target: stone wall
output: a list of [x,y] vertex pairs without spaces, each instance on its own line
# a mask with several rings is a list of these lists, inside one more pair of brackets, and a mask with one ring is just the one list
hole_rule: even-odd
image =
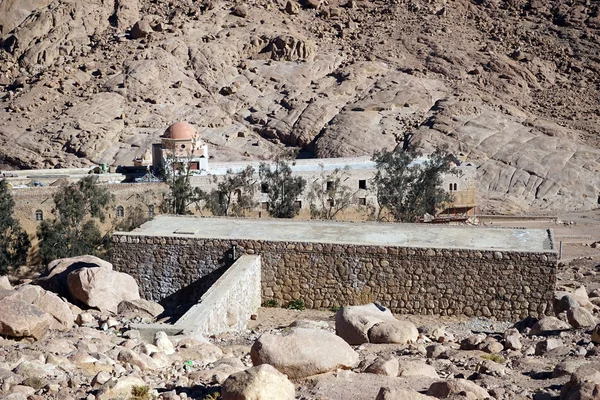
[[247,240],[216,240],[191,238],[142,236],[116,234],[114,238],[113,263],[115,268],[136,277],[142,294],[148,299],[161,300],[195,282],[204,276],[231,264],[231,255],[256,254],[262,257],[262,301],[273,299],[283,304],[301,297],[310,308],[326,308],[376,301],[390,308],[395,313],[484,316],[511,321],[529,315],[538,315],[550,312],[555,281],[557,253],[553,251],[543,252],[479,251],[474,250],[348,245]]
[[175,328],[180,328],[185,332],[194,332],[202,334],[217,334],[227,332],[237,332],[245,330],[252,314],[256,313],[261,304],[261,260],[260,256],[243,255],[216,281],[201,298],[199,303],[193,307],[174,324]]

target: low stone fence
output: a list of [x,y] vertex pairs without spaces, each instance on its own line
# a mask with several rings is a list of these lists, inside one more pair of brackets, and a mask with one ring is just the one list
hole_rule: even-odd
[[149,299],[160,300],[192,284],[206,275],[232,264],[232,258],[242,254],[261,255],[262,271],[262,300],[275,300],[283,304],[296,299],[303,299],[309,308],[327,308],[377,301],[397,313],[444,315],[486,316],[504,320],[513,320],[529,315],[535,316],[551,312],[557,265],[557,251],[505,251],[358,245],[276,241],[186,238],[181,236],[148,236],[131,234],[114,235],[113,264],[117,270],[131,274],[137,279],[142,294]]
[[195,332],[203,334],[217,334],[227,332],[235,332],[245,330],[252,314],[256,313],[261,304],[261,263],[260,256],[243,255],[215,282],[201,298],[198,304],[194,306],[173,325],[185,332]]

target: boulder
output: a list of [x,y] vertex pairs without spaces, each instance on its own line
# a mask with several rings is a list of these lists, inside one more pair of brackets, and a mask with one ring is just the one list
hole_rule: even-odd
[[75,257],[59,259],[53,261],[48,264],[47,272],[33,282],[45,289],[55,293],[61,296],[71,300],[67,282],[67,278],[69,274],[82,268],[105,268],[109,270],[113,269],[112,264],[97,257],[89,255],[85,255]]
[[233,15],[243,18],[246,18],[248,14],[248,7],[247,5],[242,3],[243,4],[238,4],[233,7],[232,12]]
[[597,325],[597,320],[590,311],[582,307],[577,307],[571,309],[567,311],[567,319],[570,325],[575,328],[584,328],[593,327]]
[[287,13],[291,15],[295,15],[299,14],[300,10],[300,5],[294,0],[288,0],[286,4],[285,9],[286,13]]
[[591,311],[595,310],[598,307],[596,307],[590,302],[586,287],[582,285],[571,293],[572,296],[577,302],[580,306],[587,309]]
[[428,377],[434,379],[438,379],[440,378],[433,366],[429,365],[422,361],[412,361],[402,360],[399,369],[398,376],[404,377],[415,376],[419,376]]
[[52,321],[52,317],[38,307],[17,298],[12,297],[8,297],[0,300],[0,335],[8,336],[17,338],[30,337],[37,339],[43,338],[50,328]]
[[533,325],[530,332],[531,334],[536,335],[542,333],[549,333],[571,329],[570,328],[569,324],[555,317],[547,316],[542,318]]
[[412,390],[404,389],[394,389],[390,388],[382,387],[379,392],[375,400],[432,400],[436,398],[434,397],[428,396]]
[[7,290],[11,290],[12,288],[12,287],[9,280],[7,276],[3,275],[5,276],[0,276],[0,289]]
[[108,311],[116,313],[119,305],[123,300],[136,300],[140,298],[138,286],[134,278],[127,274],[114,271],[109,268],[83,268],[69,274],[67,280],[70,293],[72,297],[90,307],[96,308],[103,312]]
[[445,398],[456,395],[463,394],[471,394],[470,398],[480,400],[478,399],[484,400],[490,397],[489,393],[484,389],[472,382],[464,379],[451,379],[451,380],[436,382],[431,385],[427,391],[427,395],[439,398]]
[[370,373],[379,375],[394,376],[398,376],[399,366],[398,359],[394,357],[380,357],[375,360],[375,362],[368,366],[365,370],[366,373]]
[[70,309],[69,304],[64,301],[54,293],[45,290],[39,286],[33,285],[25,285],[20,287],[19,287],[15,294],[16,297],[28,303],[35,305],[45,312],[52,316],[50,327],[50,329],[54,329],[64,331],[71,329],[74,323],[74,319],[73,314]]
[[133,25],[137,21],[139,20],[140,16],[138,0],[117,0],[115,5],[117,5],[115,14],[117,27],[120,29],[126,29]]
[[393,316],[390,310],[370,302],[370,304],[358,306],[346,306],[337,311],[335,316],[336,334],[346,340],[349,344],[356,345],[369,342],[378,343],[396,343],[403,344],[414,341],[418,338],[418,331],[412,323],[398,320]]
[[327,331],[298,328],[293,328],[282,335],[264,334],[255,342],[251,349],[251,357],[254,365],[270,364],[293,380],[340,369],[349,369],[355,366],[359,360],[358,354],[343,340],[337,336]]
[[153,30],[150,24],[147,20],[142,19],[134,24],[130,32],[130,37],[133,39],[141,39],[147,37]]
[[581,307],[571,294],[563,292],[556,292],[555,295],[554,306],[554,310],[557,315],[563,312],[576,308]]
[[600,324],[593,329],[591,337],[592,342],[596,344],[600,344]]
[[174,354],[175,352],[174,347],[172,343],[165,332],[160,331],[155,333],[154,338],[154,343],[160,351],[164,352],[164,354],[169,355]]
[[221,388],[221,398],[224,400],[269,400],[273,399],[282,400],[293,400],[295,397],[295,387],[286,376],[270,365],[264,364],[247,369],[247,370],[233,374],[226,379]]
[[120,302],[117,308],[118,315],[131,316],[129,317],[135,316],[143,318],[154,318],[163,313],[164,309],[161,305],[155,302],[139,298],[135,300],[124,300]]
[[564,344],[561,339],[553,338],[548,338],[536,344],[535,353],[535,355],[542,355],[550,351],[561,347],[565,345]]
[[600,363],[589,363],[578,368],[571,376],[570,380],[562,387],[560,395],[560,400],[595,400],[600,398]]
[[111,379],[103,384],[96,395],[96,399],[99,400],[127,399],[131,398],[133,387],[142,387],[147,386],[143,379],[138,376],[132,374],[132,375]]

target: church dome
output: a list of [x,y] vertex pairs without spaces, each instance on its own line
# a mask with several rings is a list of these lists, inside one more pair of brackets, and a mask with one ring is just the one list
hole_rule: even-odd
[[165,132],[163,137],[172,139],[177,140],[186,140],[184,139],[190,140],[196,138],[196,132],[192,125],[186,122],[176,122],[169,127]]

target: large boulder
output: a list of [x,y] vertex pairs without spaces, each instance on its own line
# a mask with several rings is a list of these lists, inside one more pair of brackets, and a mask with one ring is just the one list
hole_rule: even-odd
[[282,335],[264,334],[255,342],[251,349],[251,357],[254,365],[269,364],[292,379],[302,378],[339,369],[351,369],[359,362],[359,356],[346,342],[337,336],[324,330],[318,330],[299,328],[293,328]]
[[531,334],[535,335],[543,333],[546,334],[570,329],[569,324],[555,317],[547,316],[542,318],[533,325],[530,332]]
[[65,298],[70,299],[70,293],[68,287],[67,278],[69,274],[82,268],[105,268],[109,270],[113,269],[112,264],[97,257],[89,255],[84,255],[75,257],[65,258],[55,260],[49,263],[47,268],[47,272],[37,279],[34,283]]
[[293,400],[295,397],[295,389],[294,384],[290,382],[286,376],[270,365],[263,364],[229,376],[222,385],[221,396],[223,400],[269,400],[273,399],[282,400]]
[[0,335],[8,336],[17,338],[30,337],[37,339],[43,338],[50,328],[52,321],[52,317],[47,313],[36,306],[14,297],[6,297],[0,301]]
[[90,307],[96,308],[102,311],[108,311],[117,313],[119,304],[125,300],[135,300],[140,299],[138,286],[134,278],[127,274],[114,271],[110,269],[102,267],[94,268],[83,268],[70,273],[67,280],[69,290],[73,298],[81,302]]
[[0,276],[0,289],[7,290],[11,290],[12,288],[12,287],[9,280],[7,276]]
[[567,319],[570,325],[575,328],[588,328],[596,326],[597,320],[590,311],[582,307],[577,307],[567,311]]
[[560,395],[560,400],[596,400],[600,398],[600,363],[590,363],[580,367],[572,374],[569,382],[568,382],[562,387]]
[[364,305],[343,307],[335,314],[336,334],[341,337],[350,344],[355,345],[371,342],[376,343],[393,343],[404,344],[416,341],[418,337],[418,329],[410,322],[397,320],[392,314],[390,310],[374,303]]
[[35,285],[25,285],[18,288],[15,294],[16,297],[28,303],[35,305],[45,312],[52,316],[50,327],[50,329],[53,329],[65,331],[71,329],[74,323],[74,318],[68,303],[67,303],[55,294],[40,287]]
[[439,398],[445,398],[461,394],[467,394],[468,398],[471,399],[484,400],[490,397],[489,393],[485,389],[470,381],[463,379],[449,379],[451,380],[435,382],[430,386],[427,392],[427,395]]

